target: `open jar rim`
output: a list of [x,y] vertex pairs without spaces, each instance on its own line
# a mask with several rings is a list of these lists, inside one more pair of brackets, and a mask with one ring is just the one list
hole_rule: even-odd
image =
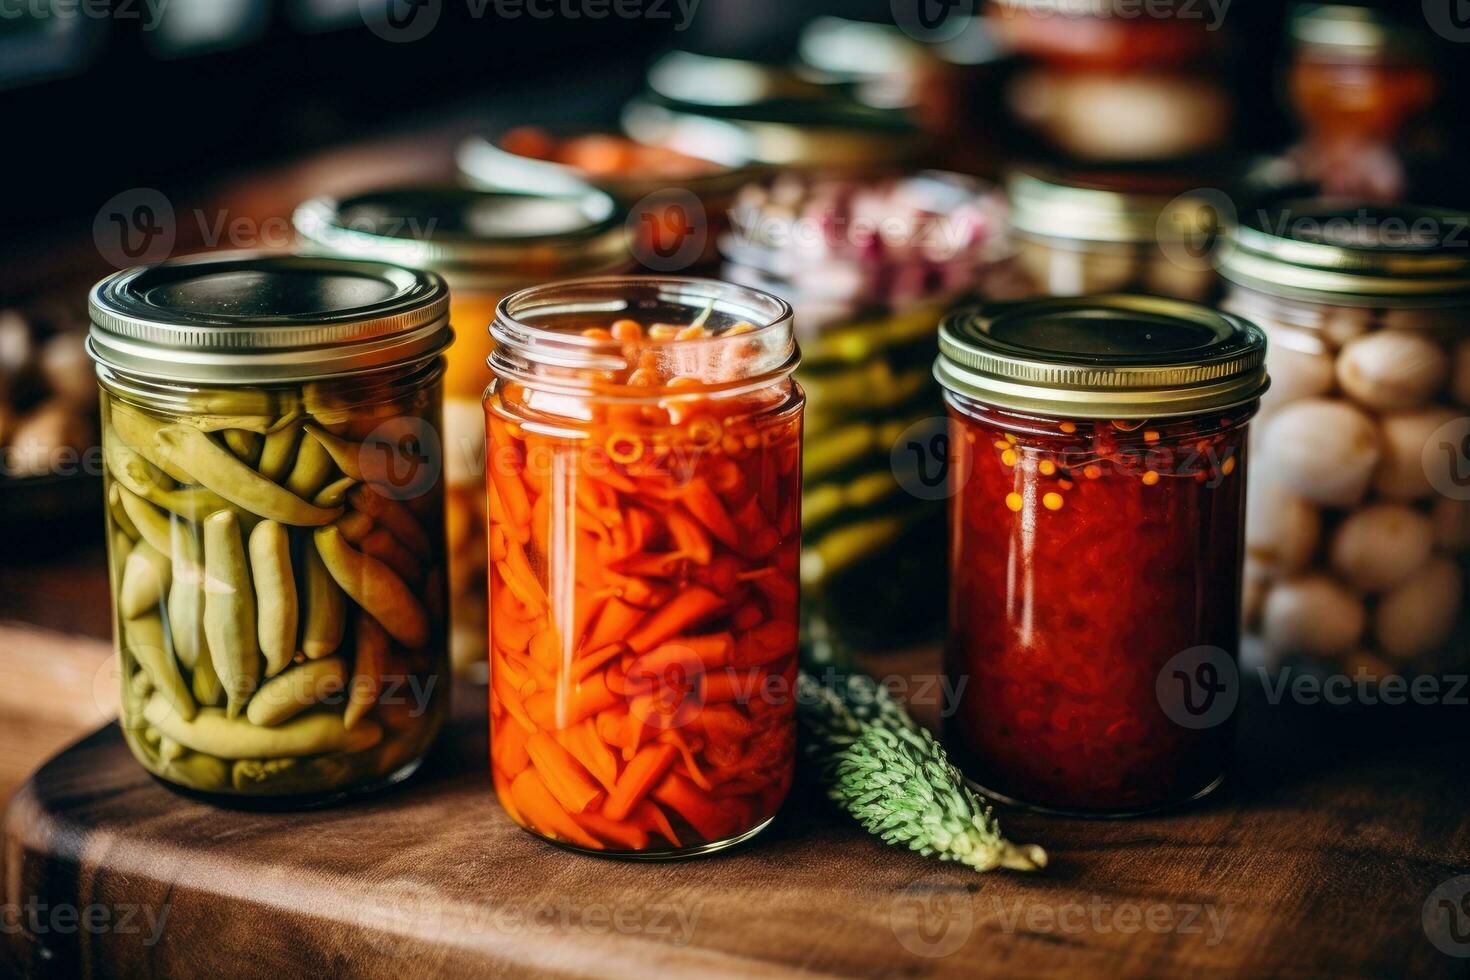
[[[717,280],[689,277],[603,276],[554,282],[518,291],[500,301],[489,331],[497,346],[486,362],[496,377],[542,390],[635,403],[738,394],[767,387],[789,377],[801,359],[793,334],[793,308],[784,300],[762,291]],[[624,342],[585,335],[584,330],[624,318],[683,326],[716,324],[710,337],[679,340],[642,337],[639,347],[698,369],[699,385],[634,386],[608,383],[605,375],[632,370]],[[738,323],[753,324],[754,330],[728,334],[727,329]]]

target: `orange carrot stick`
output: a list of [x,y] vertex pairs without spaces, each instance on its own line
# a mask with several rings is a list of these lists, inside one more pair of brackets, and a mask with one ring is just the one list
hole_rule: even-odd
[[732,666],[707,672],[704,681],[704,700],[707,705],[732,702],[745,703],[751,700],[760,690],[767,672],[759,668],[742,670]]
[[698,565],[708,565],[712,556],[711,543],[708,536],[698,523],[681,511],[669,510],[665,516],[666,524],[677,548],[677,553],[686,557]]
[[693,750],[677,729],[671,729],[661,732],[657,739],[661,743],[670,744],[676,747],[680,753],[684,766],[688,771],[689,778],[705,791],[709,791],[712,787],[700,769],[695,759]]
[[573,818],[585,830],[612,845],[618,845],[627,850],[639,851],[646,850],[649,840],[649,832],[635,823],[613,821],[592,810],[576,814]]
[[517,808],[533,828],[550,836],[596,850],[604,849],[602,843],[582,829],[561,806],[539,777],[535,769],[527,767],[511,783],[510,794]]
[[723,607],[724,599],[707,589],[696,586],[685,590],[640,624],[627,638],[628,645],[637,652],[644,653],[690,627],[695,625]]
[[577,659],[572,665],[568,673],[572,681],[580,681],[618,655],[624,649],[621,644],[613,643]]
[[632,819],[642,828],[649,831],[658,833],[673,847],[677,848],[682,846],[680,840],[666,816],[658,806],[651,801],[645,800],[633,810]]
[[502,446],[492,452],[487,462],[487,469],[510,523],[522,526],[527,525],[531,517],[531,504],[525,487],[520,478],[517,455],[511,447]]
[[733,550],[739,550],[741,542],[739,530],[718,497],[703,478],[695,477],[683,488],[682,503],[696,519],[705,526],[716,539]]
[[491,681],[495,697],[506,709],[513,720],[528,732],[537,731],[537,725],[532,721],[517,692],[513,690],[504,675],[504,670],[496,668],[491,670]]
[[571,813],[581,813],[602,798],[603,792],[573,755],[552,738],[544,733],[534,733],[527,738],[525,748],[542,781],[564,809]]
[[587,649],[598,650],[610,644],[622,642],[645,615],[644,611],[626,602],[620,598],[612,598],[607,601],[584,645]]
[[556,739],[609,793],[614,788],[618,774],[618,763],[616,757],[597,733],[595,719],[587,718],[579,725],[553,733]]
[[495,725],[491,741],[491,753],[496,771],[503,776],[512,778],[520,773],[530,762],[526,747],[528,734],[524,727],[512,721],[512,723]]
[[659,744],[652,744],[639,751],[624,770],[602,808],[602,814],[612,820],[624,820],[634,806],[641,802],[655,783],[665,772],[678,754],[673,746]]
[[726,804],[717,804],[701,793],[697,787],[676,773],[669,773],[651,792],[654,799],[670,807],[681,816],[707,840],[717,840],[730,834],[733,829],[731,808]]
[[737,638],[735,655],[732,662],[740,666],[753,666],[769,663],[796,652],[799,640],[799,632],[796,624],[780,620],[773,620],[762,624],[742,634]]
[[571,688],[564,699],[565,717],[557,718],[557,702],[556,691],[539,691],[526,700],[526,712],[539,728],[550,730],[571,726],[622,700],[609,689],[602,674],[595,674]]

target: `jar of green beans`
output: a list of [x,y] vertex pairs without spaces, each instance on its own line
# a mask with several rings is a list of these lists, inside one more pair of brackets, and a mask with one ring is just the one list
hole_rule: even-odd
[[383,786],[412,774],[441,725],[448,705],[441,429],[443,353],[450,341],[447,286],[436,275],[382,263],[284,255],[231,254],[177,260],[118,273],[93,288],[89,345],[100,381],[111,585],[122,679],[121,726],[132,752],[152,774],[169,784],[224,800],[306,804]]

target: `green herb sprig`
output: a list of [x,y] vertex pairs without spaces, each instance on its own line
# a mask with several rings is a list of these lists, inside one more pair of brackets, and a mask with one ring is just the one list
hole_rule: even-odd
[[804,672],[798,679],[798,701],[806,758],[813,764],[830,800],[858,820],[865,829],[884,840],[942,860],[959,862],[982,872],[999,867],[1027,871],[1045,867],[1048,855],[1037,845],[1016,845],[1005,839],[989,805],[963,780],[940,744],[914,721],[884,687],[863,674],[838,674],[827,684]]

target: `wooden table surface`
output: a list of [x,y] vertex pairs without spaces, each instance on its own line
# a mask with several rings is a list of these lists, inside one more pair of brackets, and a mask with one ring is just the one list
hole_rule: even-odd
[[[111,725],[84,737],[16,790],[4,822],[5,960],[12,970],[36,976],[358,976],[449,975],[646,976],[686,972],[717,976],[1095,976],[1177,975],[1464,976],[1468,961],[1443,954],[1426,937],[1423,908],[1436,887],[1470,871],[1470,811],[1463,709],[1338,712],[1269,705],[1258,695],[1243,704],[1240,758],[1228,789],[1199,806],[1167,816],[1110,822],[1003,813],[1010,837],[1047,846],[1053,862],[1041,875],[976,874],[881,844],[801,791],[768,832],[736,853],[689,862],[649,865],[590,858],[562,851],[519,832],[498,807],[487,777],[483,689],[464,686],[457,692],[455,721],[423,772],[402,789],[354,806],[285,815],[221,810],[175,795],[143,774]],[[0,781],[97,724],[113,704],[106,644],[49,630],[0,626],[0,734],[9,744]],[[30,577],[6,571],[8,616],[28,589],[44,619],[83,600],[47,594],[64,576],[60,566]],[[46,917],[48,910],[92,908],[113,926],[67,930]],[[918,678],[934,666],[921,655],[882,662],[883,673]],[[73,567],[74,581],[88,581],[85,551]]]

